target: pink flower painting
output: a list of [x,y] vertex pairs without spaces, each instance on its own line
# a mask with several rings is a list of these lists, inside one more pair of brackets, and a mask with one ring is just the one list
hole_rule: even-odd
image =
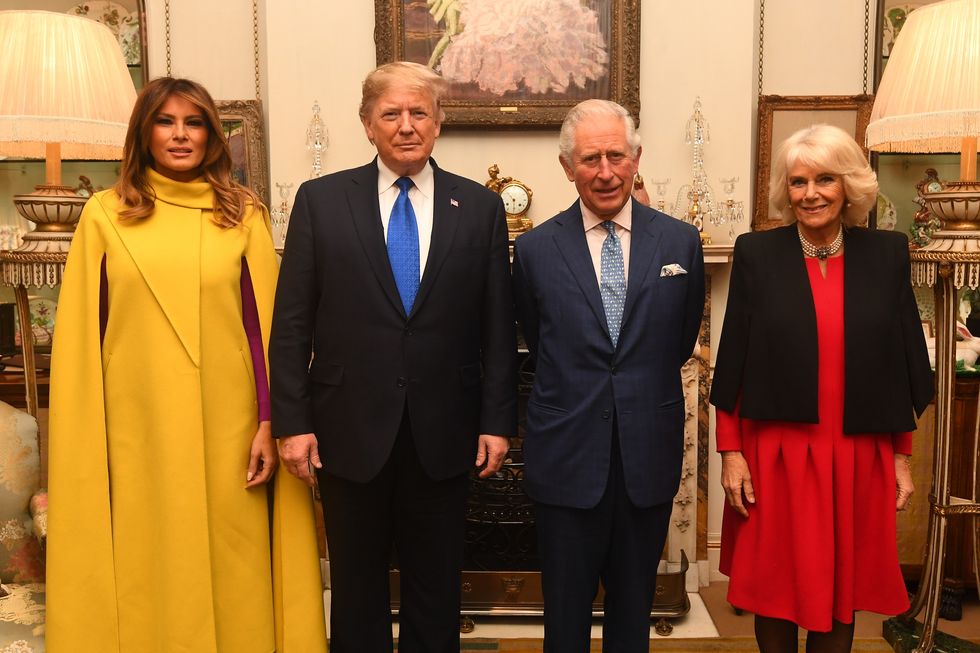
[[609,55],[596,12],[577,0],[503,0],[496,2],[481,0],[456,0],[453,10],[458,11],[458,24],[435,67],[448,79],[457,84],[476,83],[482,91],[498,96],[519,89],[534,95],[550,92],[567,93],[573,86],[583,90],[588,82],[598,80],[607,74]]

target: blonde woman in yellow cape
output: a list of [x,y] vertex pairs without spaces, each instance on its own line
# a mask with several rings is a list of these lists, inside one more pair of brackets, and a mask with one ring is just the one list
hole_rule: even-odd
[[[189,80],[162,78],[150,82],[138,96],[126,138],[120,180],[112,190],[97,193],[86,205],[70,250],[59,305],[59,330],[54,343],[50,400],[50,516],[47,561],[47,649],[49,653],[323,653],[327,647],[310,490],[289,474],[273,474],[279,457],[270,433],[265,353],[277,274],[268,213],[253,193],[231,180],[231,159],[213,100],[204,88]],[[268,492],[275,495],[271,513]]]

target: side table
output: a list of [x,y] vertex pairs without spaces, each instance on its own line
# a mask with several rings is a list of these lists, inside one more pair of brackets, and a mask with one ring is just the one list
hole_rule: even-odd
[[[33,333],[28,295],[28,288],[54,287],[61,283],[67,254],[67,246],[64,251],[26,251],[20,250],[10,251],[4,250],[0,251],[0,280],[5,286],[13,287],[21,335],[21,345],[24,362],[24,371],[27,412],[36,418],[38,414],[38,385]],[[71,233],[69,232],[66,240],[70,241]]]

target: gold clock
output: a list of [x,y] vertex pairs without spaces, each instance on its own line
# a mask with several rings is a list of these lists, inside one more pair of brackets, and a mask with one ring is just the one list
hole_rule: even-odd
[[498,193],[502,199],[507,219],[508,232],[511,239],[524,232],[529,230],[532,226],[531,220],[526,215],[530,207],[533,192],[526,184],[509,176],[499,177],[499,167],[494,163],[488,170],[491,179],[484,183],[486,187]]
[[526,185],[521,182],[516,180],[512,180],[502,186],[499,193],[503,201],[504,207],[508,217],[523,217],[529,209],[533,193]]

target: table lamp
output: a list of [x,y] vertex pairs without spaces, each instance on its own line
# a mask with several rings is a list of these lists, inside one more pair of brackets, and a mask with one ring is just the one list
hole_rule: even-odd
[[18,213],[36,225],[17,250],[0,251],[0,275],[4,284],[13,287],[21,330],[28,413],[38,415],[38,395],[32,330],[27,289],[59,285],[75,225],[88,198],[77,195],[71,186],[61,185],[61,159],[120,159],[129,117],[136,95],[118,40],[106,26],[87,18],[43,11],[0,11],[0,156],[45,159],[45,184],[37,186],[32,194],[13,196]]

